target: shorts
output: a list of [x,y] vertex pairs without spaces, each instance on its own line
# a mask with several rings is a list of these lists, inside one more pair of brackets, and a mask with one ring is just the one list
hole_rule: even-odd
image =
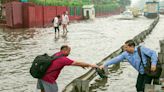
[[58,88],[57,83],[53,83],[53,84],[47,82],[43,80],[41,80],[39,79],[37,83],[37,89],[41,89],[45,91],[46,92],[58,92]]

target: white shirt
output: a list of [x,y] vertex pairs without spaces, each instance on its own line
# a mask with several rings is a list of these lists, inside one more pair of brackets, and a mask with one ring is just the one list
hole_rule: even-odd
[[53,25],[54,23],[54,27],[58,27],[58,24],[59,20],[56,16],[54,19]]
[[68,24],[69,20],[69,19],[68,15],[62,15],[62,24]]

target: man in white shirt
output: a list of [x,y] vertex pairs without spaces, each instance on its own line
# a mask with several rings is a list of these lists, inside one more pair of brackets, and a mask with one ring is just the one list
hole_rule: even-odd
[[63,36],[65,36],[67,34],[68,30],[67,31],[67,26],[69,23],[69,21],[68,12],[66,12],[68,11],[64,12],[62,16],[62,20],[63,32]]

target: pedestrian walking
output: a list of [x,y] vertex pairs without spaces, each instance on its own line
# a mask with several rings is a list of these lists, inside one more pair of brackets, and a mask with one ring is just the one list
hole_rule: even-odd
[[[59,26],[61,25],[60,16],[61,15],[57,15],[53,20],[53,24],[55,32],[55,38],[58,37],[58,39],[60,35],[60,31]],[[56,36],[57,35],[59,36]]]
[[63,32],[63,36],[65,36],[66,35],[68,31],[67,27],[69,23],[69,21],[68,12],[67,11],[63,13],[62,18],[62,22]]

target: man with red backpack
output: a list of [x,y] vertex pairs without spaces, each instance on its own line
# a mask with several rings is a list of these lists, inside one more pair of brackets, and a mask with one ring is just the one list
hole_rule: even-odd
[[[47,71],[47,75],[46,73],[42,78],[38,80],[37,87],[39,89],[41,89],[41,92],[58,92],[58,87],[56,81],[56,80],[58,77],[61,71],[64,67],[65,66],[79,66],[83,68],[88,67],[97,68],[99,67],[95,64],[89,64],[84,62],[80,62],[78,61],[72,60],[67,57],[70,53],[71,49],[69,46],[65,45],[61,46],[61,47],[60,51],[55,54],[55,56],[61,56],[61,57],[54,60],[50,66]],[[55,67],[55,69],[57,70],[53,71]],[[54,72],[51,72],[52,71]],[[51,73],[48,73],[49,72]]]

